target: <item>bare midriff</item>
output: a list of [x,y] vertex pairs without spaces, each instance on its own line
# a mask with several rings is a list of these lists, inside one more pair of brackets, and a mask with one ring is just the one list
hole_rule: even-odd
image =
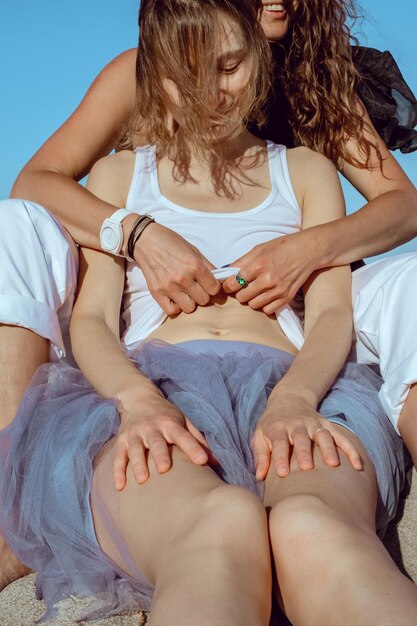
[[183,312],[174,317],[167,318],[163,324],[148,337],[157,338],[172,344],[188,341],[199,340],[241,341],[264,345],[280,349],[292,354],[296,354],[297,350],[283,332],[275,316],[268,315],[261,311],[252,309],[247,305],[242,304],[233,296],[228,296],[222,292],[213,298],[207,306],[198,306],[195,311],[189,314]]

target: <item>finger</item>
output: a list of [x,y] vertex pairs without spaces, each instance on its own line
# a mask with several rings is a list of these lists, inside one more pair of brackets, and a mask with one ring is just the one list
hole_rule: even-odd
[[268,314],[272,314],[279,308],[281,308],[293,299],[292,293],[284,293],[280,287],[279,292],[277,287],[272,289],[263,289],[262,292],[258,289],[258,293],[247,301],[250,307],[257,310],[261,309]]
[[[229,277],[222,283],[223,290],[227,293],[234,293],[240,291],[246,291],[249,287],[252,281],[254,281],[256,277],[256,273],[248,267],[249,268],[241,268],[238,275],[245,280],[249,284],[246,286],[241,285],[236,278],[236,274]],[[234,263],[231,267],[235,267]],[[237,264],[236,267],[240,267]]]
[[273,445],[272,451],[273,463],[276,474],[280,477],[286,477],[290,472],[290,464],[289,462],[290,446],[287,434],[288,433],[284,432],[278,438],[274,440]]
[[[262,278],[256,278],[255,276],[254,280],[249,282],[248,278],[248,285],[236,293],[236,299],[243,304],[249,303],[256,300],[257,298],[261,297],[263,290],[265,289]],[[246,274],[245,276],[246,280]]]
[[[268,315],[272,315],[276,313],[294,299],[292,297],[288,299],[289,298],[278,298],[272,301],[268,304],[262,307],[263,312]],[[252,308],[256,308],[250,302],[249,304]]]
[[251,445],[254,458],[256,477],[257,480],[264,480],[268,473],[271,460],[271,452],[267,442],[262,432],[258,430],[255,433],[252,439]]
[[359,471],[363,470],[363,460],[360,454],[353,443],[346,437],[342,435],[338,432],[332,433],[336,444],[346,455],[354,468]]
[[294,448],[294,452],[299,468],[303,470],[310,470],[314,468],[313,456],[312,451],[312,441],[306,430],[302,429],[297,431],[293,433],[292,437],[292,441]]
[[178,432],[172,434],[171,438],[173,443],[194,463],[198,465],[205,465],[208,461],[208,454],[192,434],[183,429]]
[[126,470],[128,461],[128,457],[127,450],[124,444],[117,442],[115,448],[113,463],[113,479],[116,490],[121,491],[123,490],[126,484]]
[[[187,293],[192,300],[198,305],[203,306],[207,305],[210,301],[211,297],[209,293],[204,290],[198,282],[193,282],[187,289]],[[219,287],[220,289],[220,282]]]
[[181,312],[190,313],[194,311],[196,307],[196,303],[185,291],[181,291],[177,289],[170,294],[169,298],[172,303],[176,308],[176,312],[172,314],[177,314]]
[[202,433],[196,428],[188,418],[185,418],[185,423],[188,430],[197,440],[201,445],[203,449],[206,453],[208,457],[208,465],[215,466],[219,465],[219,461],[217,459],[213,454],[206,439]]
[[333,437],[329,430],[326,428],[321,427],[313,433],[313,437],[312,438],[314,442],[320,449],[324,462],[328,465],[332,467],[336,467],[340,465],[340,459],[335,444]]
[[163,437],[158,434],[153,434],[145,443],[147,447],[148,447],[156,468],[158,472],[162,474],[166,472],[170,469],[171,465],[171,457],[168,446],[167,441]]
[[139,441],[129,446],[129,459],[135,479],[137,483],[141,484],[145,483],[149,476],[149,471],[145,449],[142,443]]
[[198,283],[202,290],[210,296],[213,296],[220,292],[222,286],[220,282],[216,279],[210,269],[216,269],[209,261],[205,260],[208,265],[204,265],[199,273],[195,277],[196,282]]
[[167,296],[154,293],[152,295],[159,305],[168,316],[173,316],[178,314],[181,312],[181,308]]

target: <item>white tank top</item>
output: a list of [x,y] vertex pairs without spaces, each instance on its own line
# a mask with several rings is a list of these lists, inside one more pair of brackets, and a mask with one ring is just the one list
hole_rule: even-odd
[[[199,211],[182,207],[162,195],[159,186],[155,146],[137,147],[135,166],[126,204],[127,211],[151,215],[160,224],[173,230],[193,245],[217,268],[213,273],[217,278],[225,278],[240,271],[235,267],[222,268],[260,244],[267,242],[277,237],[297,232],[301,229],[301,212],[296,199],[289,175],[285,147],[267,141],[269,167],[271,183],[271,191],[266,199],[255,207],[244,211],[223,213]],[[122,308],[122,317],[127,327],[122,340],[127,346],[144,339],[161,325],[167,316],[149,292],[143,271],[131,261],[127,266],[125,287]],[[287,337],[298,349],[303,344],[303,335],[301,323],[291,307],[287,306],[277,314],[277,319]]]

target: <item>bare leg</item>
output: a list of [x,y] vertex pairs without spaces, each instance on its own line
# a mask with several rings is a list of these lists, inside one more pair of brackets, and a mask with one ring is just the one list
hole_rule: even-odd
[[[151,464],[151,479],[142,486],[137,485],[129,472],[127,486],[120,496],[120,516],[123,535],[137,566],[155,586],[150,622],[154,626],[165,626],[173,621],[182,626],[212,626],[217,623],[232,626],[265,626],[269,623],[271,594],[271,571],[266,516],[261,502],[250,491],[224,484],[209,467],[196,467],[175,448],[173,468],[165,475],[158,475]],[[110,465],[105,459],[95,471],[94,483],[108,485]],[[93,507],[97,536],[103,548],[106,543],[105,533]]]
[[412,457],[414,465],[417,469],[417,384],[412,385],[405,403],[399,418],[398,427],[405,444]]
[[365,469],[361,472],[354,470],[343,456],[340,468],[329,468],[323,464],[319,451],[315,450],[315,469],[308,472],[299,471],[293,463],[291,475],[284,479],[279,479],[271,473],[267,478],[265,503],[272,508],[270,516],[270,535],[279,584],[286,613],[294,626],[331,626],[342,623],[347,626],[408,626],[414,622],[417,614],[417,588],[395,566],[374,532],[374,519],[376,486],[373,469],[362,447],[362,455],[365,460]]
[[49,360],[49,345],[47,340],[24,328],[12,326],[0,325],[0,428],[4,428],[15,416],[18,406],[31,379],[38,366]]
[[[49,357],[49,345],[45,339],[24,328],[0,325],[0,428],[7,426],[14,417],[22,397],[34,373],[39,365],[47,361]],[[0,590],[13,581],[27,574],[30,570],[20,563],[0,536]]]

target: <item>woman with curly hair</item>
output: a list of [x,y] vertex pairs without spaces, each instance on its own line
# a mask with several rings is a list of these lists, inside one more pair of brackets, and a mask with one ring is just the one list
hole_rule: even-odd
[[[296,317],[289,308],[276,318],[245,306],[221,291],[190,313],[167,317],[149,292],[144,274],[134,261],[135,249],[143,234],[159,225],[175,229],[217,267],[212,273],[220,282],[237,269],[225,267],[229,255],[238,256],[253,246],[343,217],[344,204],[336,169],[324,156],[304,147],[289,149],[251,134],[244,123],[262,118],[259,108],[268,87],[268,47],[257,20],[252,0],[141,0],[137,77],[144,88],[138,107],[141,113],[153,104],[146,128],[154,143],[100,159],[89,176],[88,187],[101,200],[126,207],[129,231],[122,257],[82,247],[80,257],[80,287],[71,322],[71,338],[79,369],[58,361],[40,367],[12,423],[0,432],[0,528],[19,559],[38,572],[37,586],[51,613],[55,603],[71,594],[94,597],[86,614],[95,618],[126,607],[151,608],[150,625],[267,625],[270,620],[272,583],[276,572],[283,607],[293,625],[349,623],[410,625],[417,612],[417,588],[393,564],[376,535],[394,515],[404,474],[401,442],[378,403],[379,378],[367,366],[345,362],[351,343],[352,324],[349,265],[314,272],[303,286],[305,301],[305,336],[303,346]],[[166,133],[165,119],[172,117],[172,132]],[[125,327],[120,339],[120,310]]]
[[[368,201],[357,213],[258,245],[238,258],[227,261],[240,268],[240,282],[233,275],[224,282],[224,291],[235,292],[237,300],[270,314],[289,303],[314,270],[348,263],[390,249],[414,236],[417,231],[417,193],[375,130],[368,113],[390,148],[415,149],[415,137],[402,118],[411,126],[415,120],[415,100],[391,62],[384,56],[378,57],[382,75],[369,75],[368,58],[377,53],[350,47],[346,18],[353,13],[351,1],[333,0],[290,1],[274,4],[254,0],[262,26],[271,43],[274,73],[274,89],[267,108],[267,122],[257,133],[290,146],[302,143],[327,155]],[[38,364],[65,354],[65,332],[71,312],[76,285],[78,257],[74,243],[118,255],[125,248],[132,219],[112,203],[99,198],[76,182],[89,172],[94,163],[114,147],[144,145],[151,140],[137,118],[137,102],[141,102],[141,87],[135,79],[136,49],[121,54],[99,75],[75,113],[46,143],[22,171],[11,193],[27,201],[9,200],[0,205],[2,268],[0,275],[0,418],[2,427],[12,420],[23,394]],[[380,393],[385,408],[396,425],[401,412],[400,432],[416,458],[413,436],[413,392],[402,410],[409,388],[415,381],[415,337],[407,317],[413,309],[407,301],[414,291],[407,286],[414,280],[416,261],[415,257],[378,262],[353,273],[357,357],[364,362],[378,362],[385,381]],[[219,292],[221,285],[212,273],[213,263],[172,228],[155,223],[143,233],[133,252],[157,304],[169,316],[193,311]],[[1,559],[10,557],[7,547],[2,547]],[[260,120],[249,120],[251,130]],[[172,131],[172,117],[166,123]],[[152,107],[142,113],[150,116]]]

